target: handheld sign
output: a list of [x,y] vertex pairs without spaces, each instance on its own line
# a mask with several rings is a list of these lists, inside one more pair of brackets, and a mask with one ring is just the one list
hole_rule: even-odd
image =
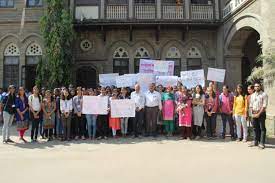
[[125,87],[134,87],[134,86],[137,82],[137,74],[127,74],[120,76],[116,76],[116,85],[118,88]]
[[106,96],[102,97],[98,96],[83,96],[83,104],[82,113],[85,114],[102,114],[100,115],[108,114],[108,110],[107,112],[108,106],[108,97]]
[[111,117],[113,118],[130,117],[135,117],[135,101],[130,99],[124,99],[120,100],[111,100]]
[[157,60],[141,59],[140,62],[139,69],[139,73],[147,73],[154,74],[160,76],[173,76],[174,74],[174,61],[168,61],[164,60],[164,61]]
[[208,68],[207,80],[211,81],[215,81],[223,83],[224,82],[225,74],[226,71],[223,69],[212,68]]
[[178,82],[178,77],[176,76],[156,76],[156,84],[158,85],[162,85],[164,87],[173,86],[177,86]]
[[138,76],[138,84],[140,85],[141,91],[141,92],[145,92],[148,91],[149,87],[150,84],[155,83],[155,75],[153,74],[149,74],[139,73]]
[[199,70],[195,70],[185,71],[181,71],[181,80],[183,85],[190,89],[190,88],[195,87],[198,85],[201,85],[203,88],[205,84],[204,71],[203,69]]
[[120,76],[119,75],[118,73],[111,73],[109,74],[99,74],[99,80],[100,86],[106,87],[109,86],[116,86],[116,76]]

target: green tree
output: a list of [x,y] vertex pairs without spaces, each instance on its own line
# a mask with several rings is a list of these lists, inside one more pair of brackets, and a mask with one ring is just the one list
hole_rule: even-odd
[[40,86],[44,86],[48,88],[53,88],[62,85],[68,85],[71,81],[72,55],[72,44],[75,35],[73,27],[73,19],[68,8],[64,4],[64,0],[47,0],[47,6],[46,11],[44,15],[40,21],[40,26],[43,37],[46,53],[40,61],[37,68],[37,73],[36,84]]
[[248,77],[247,81],[252,83],[253,82],[258,81],[263,82],[264,80],[264,79],[268,81],[269,79],[273,80],[275,77],[275,54],[273,53],[271,54],[261,55],[257,57],[256,61],[257,63],[261,63],[262,66],[253,68],[251,75]]

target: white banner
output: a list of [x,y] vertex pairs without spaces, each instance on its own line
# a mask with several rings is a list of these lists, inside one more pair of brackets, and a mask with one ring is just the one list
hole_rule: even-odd
[[211,81],[215,81],[223,83],[224,82],[225,74],[226,70],[222,69],[212,68],[208,68],[207,80]]
[[124,99],[120,100],[111,100],[111,116],[112,118],[129,117],[135,117],[135,101],[130,99]]
[[154,72],[163,72],[168,73],[169,69],[169,62],[163,61],[155,61],[154,64]]
[[99,80],[100,86],[106,87],[109,86],[116,86],[116,77],[120,75],[117,73],[111,73],[109,74],[99,74]]
[[180,79],[176,76],[156,76],[156,83],[157,85],[161,85],[165,87],[171,86],[174,87],[172,86],[177,86],[178,82],[178,79]]
[[83,106],[82,113],[85,114],[108,114],[108,110],[107,112],[108,106],[108,99],[110,99],[106,96],[107,97],[93,96],[83,96]]
[[116,76],[116,85],[118,88],[125,87],[134,87],[134,86],[137,82],[137,74],[127,74],[120,76]]
[[183,85],[190,89],[190,88],[195,87],[198,85],[202,85],[200,86],[204,87],[205,83],[204,70],[202,69],[200,70],[195,70],[185,71],[181,71],[181,80]]
[[150,84],[155,83],[155,76],[156,75],[152,74],[139,73],[138,76],[138,84],[140,85],[142,93],[143,92],[144,92],[148,91],[149,87]]
[[160,76],[173,76],[174,74],[174,61],[170,61],[164,60],[165,61],[155,60],[141,59],[140,62],[139,69],[139,73],[147,73],[154,74]]

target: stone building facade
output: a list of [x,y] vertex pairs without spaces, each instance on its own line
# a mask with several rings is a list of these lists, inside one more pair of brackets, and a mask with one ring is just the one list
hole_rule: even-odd
[[[175,60],[175,74],[179,75],[179,71],[211,67],[223,68],[227,70],[225,83],[232,88],[239,83],[244,83],[246,78],[256,64],[254,59],[261,53],[266,54],[275,51],[275,19],[272,13],[275,8],[275,1],[271,0],[92,0],[70,0],[66,2],[75,18],[74,25],[77,35],[77,39],[74,45],[74,58],[75,65],[73,75],[75,84],[90,87],[96,86],[98,82],[98,74],[115,72],[124,73],[133,73],[138,71],[138,63],[141,58],[168,60]],[[24,86],[29,89],[34,83],[36,64],[45,51],[39,28],[38,20],[42,15],[46,5],[43,0],[0,0],[0,86],[5,87],[11,83]],[[270,106],[268,111],[269,129],[271,134],[275,134],[274,110],[275,106],[274,90],[274,78],[265,78],[265,88],[270,97]]]

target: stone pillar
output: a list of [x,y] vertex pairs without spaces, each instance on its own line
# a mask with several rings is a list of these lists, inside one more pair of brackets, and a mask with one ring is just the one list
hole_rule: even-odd
[[161,19],[161,0],[157,0],[157,19]]
[[242,81],[242,75],[241,77],[242,72],[241,68],[242,64],[242,55],[227,55],[229,56],[225,56],[225,63],[226,75],[224,84],[227,84],[231,90],[234,89],[235,89],[236,85],[241,83]]
[[100,19],[104,19],[105,17],[105,0],[101,0],[100,3],[101,1],[100,6]]
[[129,0],[128,9],[129,7],[129,19],[132,19],[133,17],[134,12],[133,9],[134,8],[133,4],[133,0]]
[[219,0],[215,0],[214,4],[215,2],[215,6],[214,6],[215,8],[214,13],[215,11],[215,16],[213,16],[217,19],[215,20],[219,20],[220,18],[220,1]]
[[[274,54],[275,52],[275,42],[272,36],[275,34],[275,26],[274,24],[275,18],[272,13],[274,12],[275,8],[275,1],[271,1],[261,0],[261,16],[263,25],[263,29],[264,31],[259,33],[261,37],[262,45],[262,52],[264,55],[272,53]],[[269,98],[269,103],[267,109],[267,115],[266,122],[267,134],[270,135],[274,136],[275,134],[275,84],[274,80],[275,80],[274,76],[272,77],[269,76],[264,79],[264,83],[265,91],[267,94]]]
[[74,13],[75,1],[74,0],[70,0],[70,5],[69,9],[70,7],[70,12],[73,17],[75,17]]
[[190,16],[191,12],[190,14],[191,5],[191,1],[189,0],[185,0],[185,15],[186,19],[190,19]]

